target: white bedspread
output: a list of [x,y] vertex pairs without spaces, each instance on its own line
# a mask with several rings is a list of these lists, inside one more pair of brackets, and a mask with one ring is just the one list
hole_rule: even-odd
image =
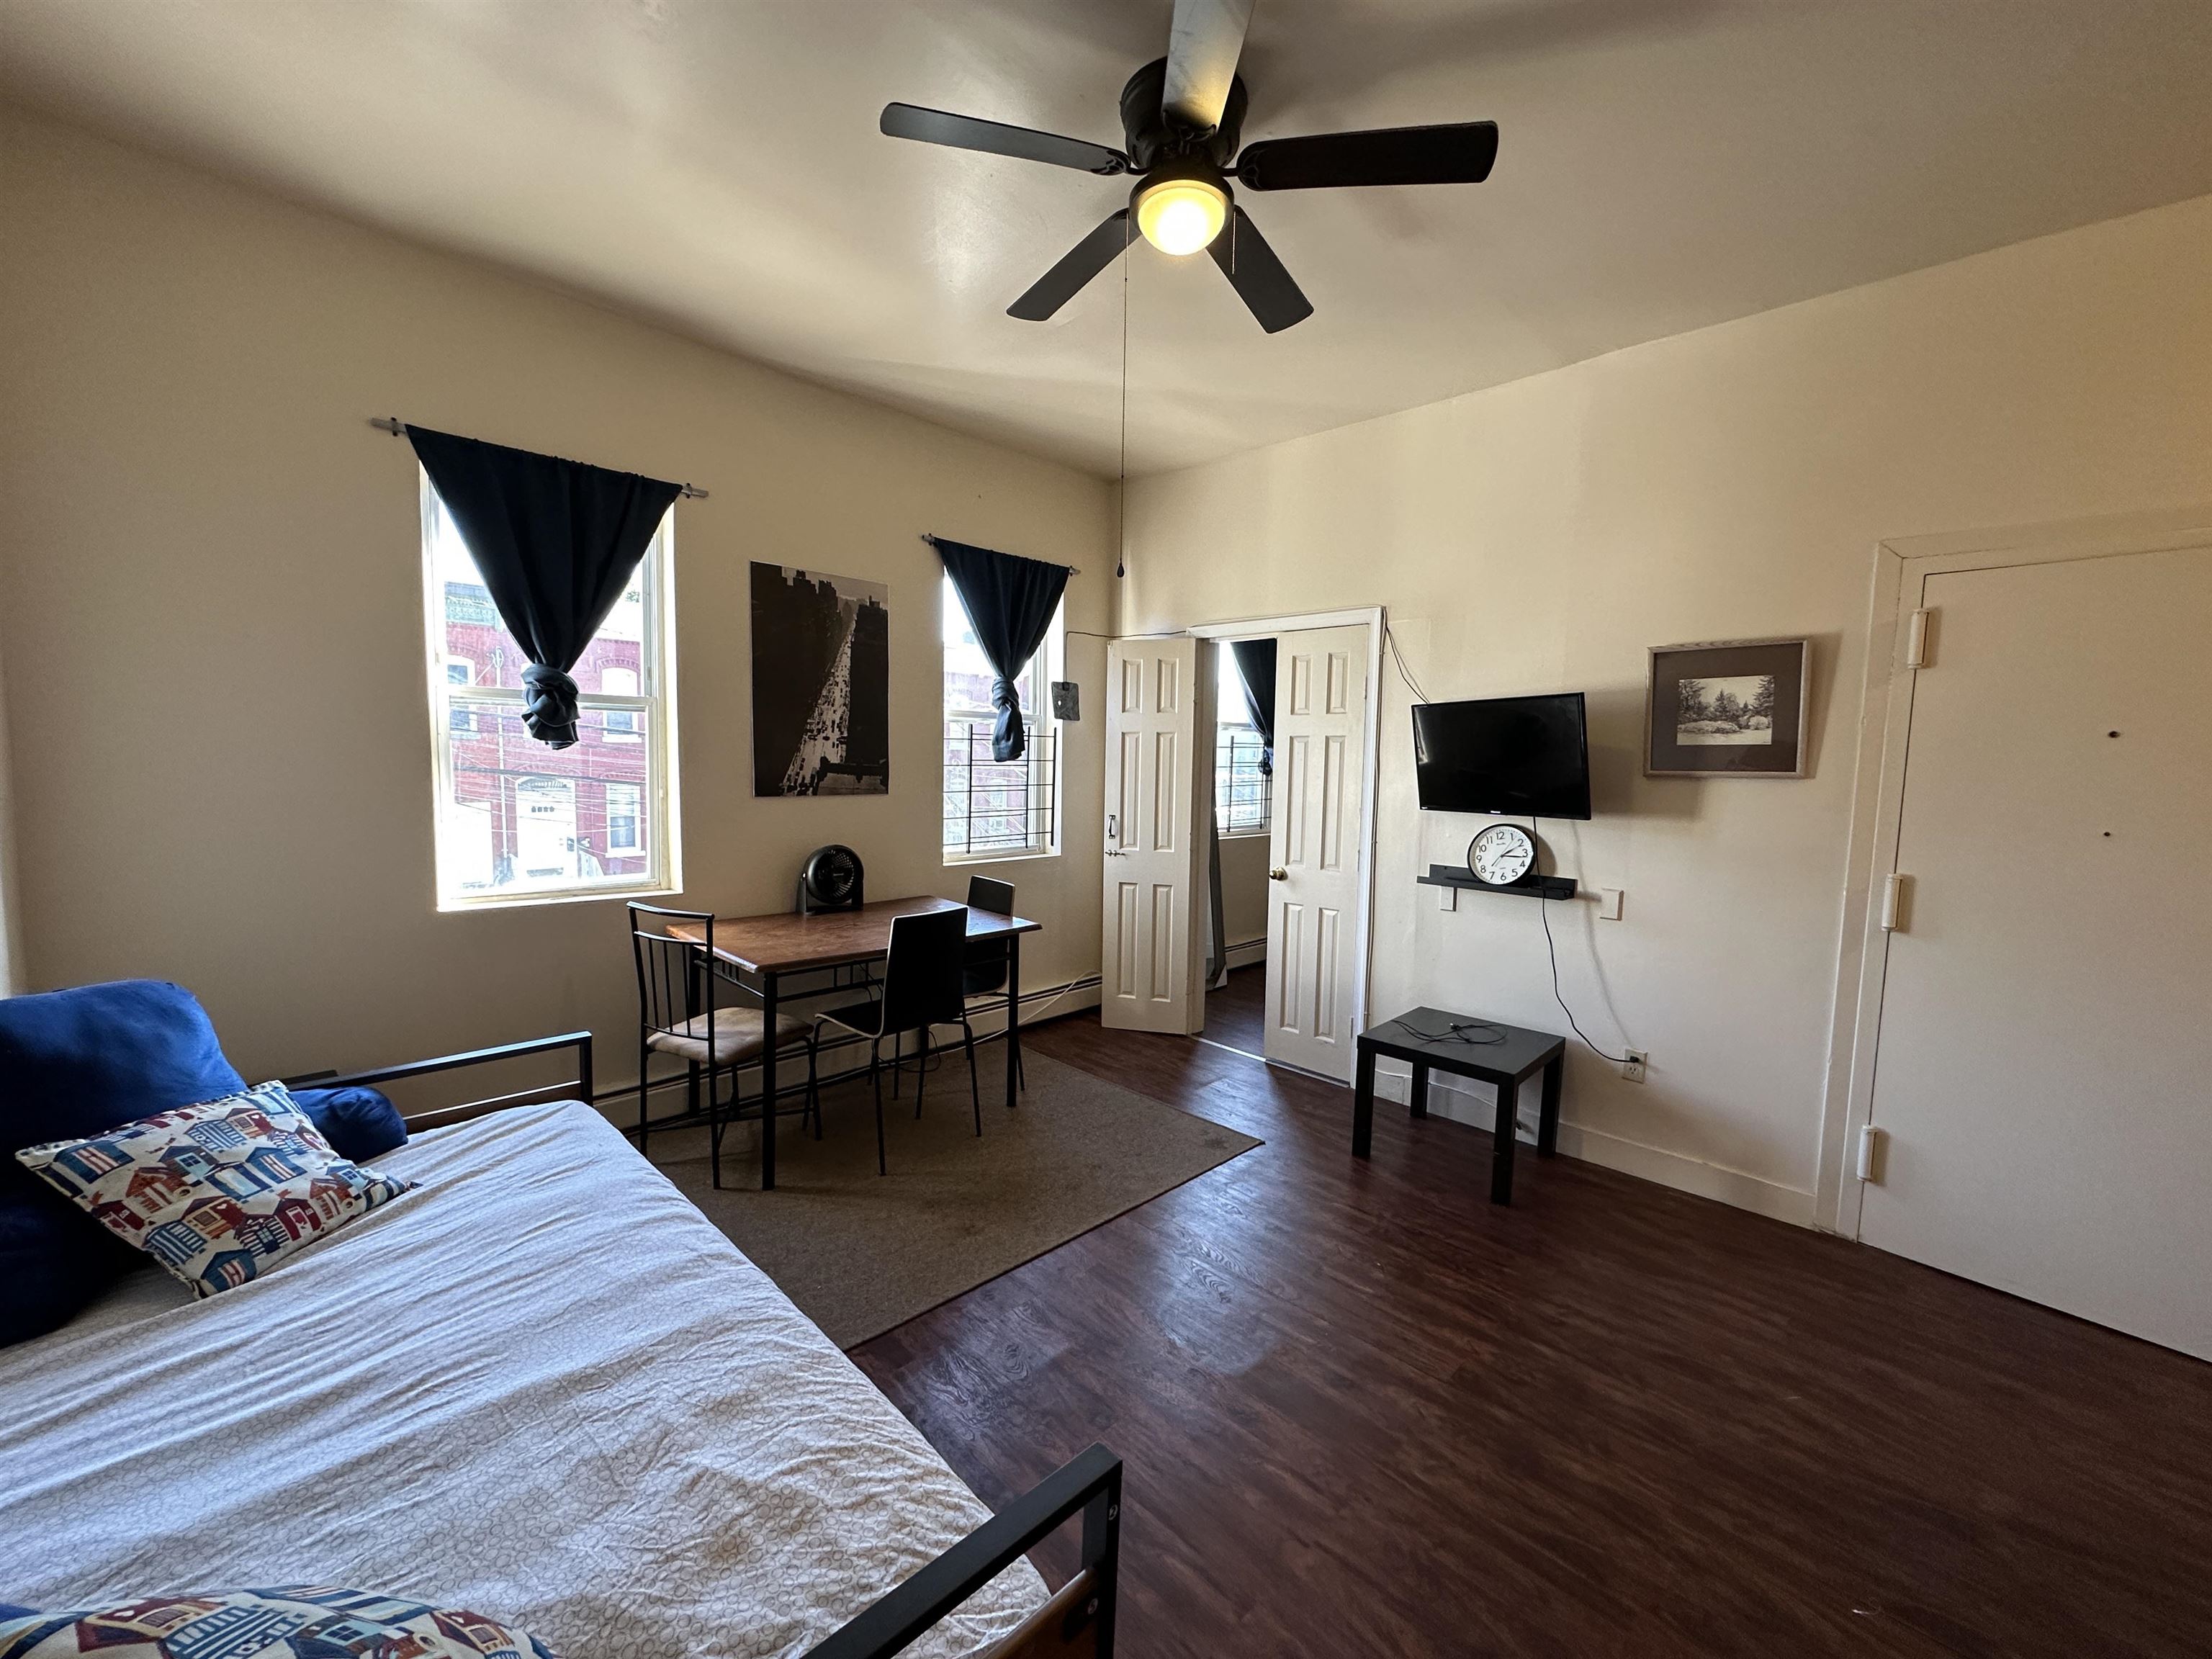
[[[406,1593],[507,1619],[573,1659],[661,1659],[801,1653],[989,1515],[908,1422],[788,1300],[589,1107],[523,1108],[428,1134],[375,1164],[423,1184],[260,1279],[198,1304],[159,1272],[136,1279],[61,1332],[0,1352],[0,1600],[56,1607],[207,1588],[310,1583]],[[1043,1581],[1021,1560],[911,1653],[974,1653],[1045,1598]]]

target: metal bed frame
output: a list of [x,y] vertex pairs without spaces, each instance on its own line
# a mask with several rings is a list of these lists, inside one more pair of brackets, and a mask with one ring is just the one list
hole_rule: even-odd
[[[1103,1444],[1091,1445],[806,1652],[805,1659],[891,1659],[961,1606],[967,1599],[1079,1513],[1082,1516],[1080,1566],[1073,1578],[988,1653],[994,1659],[1112,1659],[1116,1617],[1123,1463]],[[286,1079],[289,1084],[321,1088],[369,1086],[541,1054],[574,1050],[574,1079],[404,1116],[410,1133],[455,1124],[521,1105],[592,1097],[592,1034],[580,1030],[426,1060],[340,1074],[328,1072]]]

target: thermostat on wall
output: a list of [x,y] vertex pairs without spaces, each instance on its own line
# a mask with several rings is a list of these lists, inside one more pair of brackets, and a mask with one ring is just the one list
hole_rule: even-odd
[[1066,681],[1051,682],[1051,696],[1054,717],[1060,721],[1079,721],[1079,690],[1077,683]]

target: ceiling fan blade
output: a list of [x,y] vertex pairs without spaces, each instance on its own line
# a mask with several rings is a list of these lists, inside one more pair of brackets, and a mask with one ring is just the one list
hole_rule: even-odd
[[1311,315],[1314,308],[1243,209],[1236,206],[1228,225],[1209,246],[1210,254],[1267,334],[1285,330]]
[[1483,122],[1360,131],[1261,141],[1246,148],[1237,160],[1236,175],[1245,188],[1258,191],[1349,186],[1479,183],[1488,177],[1495,161],[1499,140],[1497,124]]
[[1033,161],[1108,176],[1128,171],[1129,159],[1118,150],[1077,139],[893,101],[882,111],[879,130],[887,136]]
[[1021,320],[1046,321],[1126,250],[1131,239],[1130,215],[1127,208],[1116,210],[1078,244],[1008,308],[1008,314]]
[[1162,109],[1170,120],[1194,133],[1210,133],[1219,125],[1242,52],[1254,0],[1175,0]]

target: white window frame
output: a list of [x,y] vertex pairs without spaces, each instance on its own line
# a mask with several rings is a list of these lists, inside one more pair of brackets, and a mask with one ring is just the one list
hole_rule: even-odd
[[1219,821],[1222,797],[1232,781],[1224,762],[1234,746],[1224,739],[1242,739],[1249,736],[1255,745],[1260,741],[1257,729],[1248,721],[1222,721],[1216,724],[1215,776],[1215,808],[1219,838],[1225,841],[1251,837],[1267,838],[1272,833],[1273,825],[1271,781],[1262,780],[1267,803],[1260,823],[1234,827]]
[[1052,714],[1050,685],[1060,676],[1065,646],[1066,603],[1064,595],[1036,655],[1030,660],[1032,696],[1024,702],[1024,712],[1030,738],[1025,757],[1030,792],[1044,787],[1050,796],[1042,826],[1042,838],[1021,846],[963,851],[942,846],[945,824],[943,762],[944,734],[954,717],[993,722],[996,712],[988,708],[956,708],[948,702],[942,643],[945,616],[954,610],[964,616],[964,606],[948,574],[940,574],[940,619],[939,714],[940,808],[939,836],[944,866],[951,867],[1011,862],[1060,856],[1062,843],[1061,822],[1065,802],[1063,769],[1060,764],[1060,722]]
[[451,684],[447,665],[463,660],[447,651],[444,581],[434,555],[437,518],[442,506],[426,472],[418,467],[427,669],[432,747],[432,817],[435,847],[434,892],[437,909],[447,912],[673,895],[682,889],[674,614],[674,507],[664,517],[640,562],[643,614],[639,694],[631,697],[580,691],[579,711],[633,709],[646,714],[647,783],[640,785],[647,868],[634,878],[600,878],[565,885],[534,885],[523,891],[470,891],[460,887],[459,853],[448,846],[447,804],[454,798],[453,737],[469,735],[452,730],[449,692],[464,691],[470,701],[505,702],[520,709],[526,700],[521,689]]
[[1256,744],[1259,730],[1251,721],[1229,640],[1222,640],[1217,647],[1217,678],[1215,742],[1213,762],[1213,805],[1218,836],[1223,840],[1271,836],[1273,826],[1272,780],[1262,779],[1266,805],[1260,824],[1232,828],[1221,819],[1222,797],[1232,781],[1224,752],[1225,742],[1233,752],[1233,740],[1249,735]]

